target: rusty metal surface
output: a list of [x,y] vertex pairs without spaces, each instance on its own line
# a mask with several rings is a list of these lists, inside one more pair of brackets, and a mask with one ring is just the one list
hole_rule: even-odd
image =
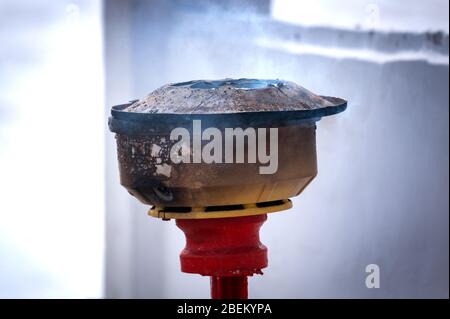
[[[187,163],[171,164],[169,153],[171,147],[176,141],[170,141],[169,135],[163,134],[159,135],[129,136],[122,134],[116,134],[117,146],[121,183],[134,196],[144,203],[159,206],[183,206],[200,207],[218,205],[244,204],[286,199],[298,195],[317,174],[316,146],[315,141],[315,125],[297,125],[278,128],[279,145],[278,152],[278,169],[276,173],[268,175],[259,174],[260,162],[252,163]],[[248,145],[245,145],[245,158],[247,158]]]

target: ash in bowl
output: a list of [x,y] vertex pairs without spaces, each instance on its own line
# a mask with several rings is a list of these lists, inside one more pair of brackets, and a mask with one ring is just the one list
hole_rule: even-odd
[[200,80],[176,83],[163,86],[122,110],[126,112],[144,113],[187,114],[209,114],[278,111],[301,111],[338,106],[342,101],[317,95],[290,81],[276,80],[244,79],[224,79],[222,80]]

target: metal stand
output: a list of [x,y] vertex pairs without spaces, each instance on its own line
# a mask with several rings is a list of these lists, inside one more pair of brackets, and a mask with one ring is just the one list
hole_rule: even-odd
[[268,263],[267,254],[267,248],[259,241],[259,230],[261,226],[267,219],[267,214],[260,215],[239,217],[208,219],[177,219],[176,224],[186,234],[186,245],[180,255],[181,268],[183,272],[200,274],[206,276],[211,276],[211,299],[244,299],[248,298],[247,285],[247,277],[256,274],[262,274],[261,269],[266,268]]

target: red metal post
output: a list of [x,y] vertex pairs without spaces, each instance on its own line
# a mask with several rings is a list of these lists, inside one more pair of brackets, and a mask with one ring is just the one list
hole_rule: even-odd
[[247,280],[247,276],[230,277],[212,276],[211,279],[211,299],[247,299],[248,297]]
[[247,299],[247,277],[256,274],[262,274],[261,269],[267,267],[267,248],[259,241],[259,229],[268,217],[264,215],[210,219],[177,219],[176,224],[186,235],[186,245],[180,255],[181,268],[183,272],[200,274],[206,276],[211,276],[211,297],[215,299]]

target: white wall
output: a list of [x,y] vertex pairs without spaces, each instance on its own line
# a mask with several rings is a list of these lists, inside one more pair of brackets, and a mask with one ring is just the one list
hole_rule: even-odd
[[0,286],[0,298],[97,298],[103,296],[104,224],[104,138],[105,122],[103,107],[103,73],[101,19],[101,1],[46,1],[2,0],[0,4]]
[[[348,110],[339,116],[323,119],[318,124],[317,144],[319,175],[300,197],[294,199],[294,208],[289,211],[272,214],[261,230],[262,241],[269,247],[269,266],[264,275],[250,278],[250,296],[272,298],[354,297],[359,298],[448,297],[448,183],[449,179],[448,164],[448,34],[341,30],[333,28],[296,26],[271,20],[269,12],[229,8],[224,11],[190,1],[133,1],[126,4],[112,1],[106,4],[106,26],[107,78],[116,84],[107,86],[107,107],[141,97],[164,83],[194,79],[236,77],[281,78],[295,81],[317,93],[344,97],[349,101]],[[146,215],[148,207],[134,202],[124,189],[118,188],[117,171],[107,171],[107,184],[116,183],[108,193],[107,260],[119,260],[127,266],[107,262],[107,297],[208,297],[208,278],[180,273],[178,255],[184,245],[183,233],[172,223],[153,219]],[[369,289],[364,286],[366,264],[375,263],[381,267],[381,289]],[[115,149],[112,143],[107,145],[107,167],[115,168]],[[115,12],[122,12],[120,21],[111,18]],[[435,17],[430,13],[424,21],[434,21]]]

